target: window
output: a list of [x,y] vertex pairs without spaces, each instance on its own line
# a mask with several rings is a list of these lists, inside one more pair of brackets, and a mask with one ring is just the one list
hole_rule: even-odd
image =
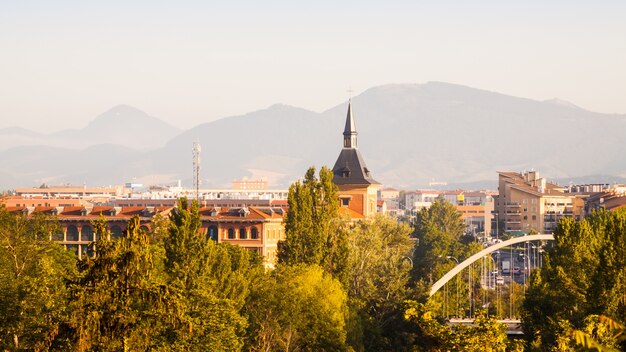
[[235,230],[233,228],[229,228],[231,229],[228,229],[228,239],[235,239]]
[[341,205],[345,207],[349,206],[350,198],[341,198]]
[[79,235],[78,230],[75,225],[70,225],[67,227],[66,234],[66,240],[69,241],[78,241],[79,239]]
[[81,231],[81,241],[85,241],[90,242],[94,240],[93,237],[93,231],[92,227],[88,225],[83,225]]
[[207,233],[207,239],[210,240],[217,241],[217,227],[212,225],[212,226],[209,227]]
[[247,239],[247,235],[246,230],[245,228],[240,228],[239,231],[239,238],[242,239]]
[[532,215],[532,220],[536,220],[536,215]]
[[119,226],[115,225],[113,226],[112,226],[110,230],[111,232],[111,238],[113,239],[117,239],[122,237],[122,230]]
[[256,227],[252,227],[251,230],[251,239],[258,239],[258,231]]

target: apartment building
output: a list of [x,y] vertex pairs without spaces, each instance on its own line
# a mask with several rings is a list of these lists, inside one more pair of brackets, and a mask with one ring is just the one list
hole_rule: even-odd
[[494,196],[495,206],[494,212],[497,231],[500,233],[504,232],[519,231],[526,233],[533,231],[541,233],[552,233],[561,218],[568,217],[579,219],[583,216],[584,202],[582,198],[572,194],[565,193],[566,188],[547,182],[545,178],[541,178],[538,171],[530,171],[525,173],[507,172],[498,172],[499,178],[498,195]]

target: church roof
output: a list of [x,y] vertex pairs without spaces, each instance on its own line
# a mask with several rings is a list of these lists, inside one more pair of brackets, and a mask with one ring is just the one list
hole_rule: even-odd
[[360,185],[381,184],[372,178],[361,154],[357,148],[357,144],[355,122],[352,112],[351,103],[349,103],[344,132],[344,146],[333,168],[334,177],[333,182],[338,185]]
[[365,163],[361,154],[358,149],[350,148],[343,148],[333,168],[334,177],[333,182],[338,185],[342,185],[349,184],[358,185],[381,184],[371,177],[370,172]]

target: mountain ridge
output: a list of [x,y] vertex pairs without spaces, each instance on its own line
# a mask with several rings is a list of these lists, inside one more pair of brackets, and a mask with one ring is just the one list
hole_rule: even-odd
[[[453,183],[476,184],[496,179],[496,170],[519,170],[535,168],[551,179],[598,174],[626,176],[626,148],[621,141],[626,129],[626,115],[591,112],[560,100],[539,101],[445,82],[430,82],[422,84],[391,84],[372,87],[351,99],[359,138],[359,147],[374,177],[385,184],[406,188],[424,187],[433,179]],[[245,114],[227,117],[203,123],[184,131],[179,130],[157,147],[144,148],[140,145],[125,145],[129,158],[116,153],[101,153],[105,163],[125,172],[108,174],[100,168],[96,171],[67,169],[66,174],[58,176],[59,182],[76,182],[72,175],[78,173],[83,178],[103,180],[109,177],[107,184],[126,182],[125,176],[145,182],[173,182],[180,178],[190,186],[191,174],[191,145],[196,140],[202,144],[202,163],[203,187],[225,187],[235,178],[261,176],[264,172],[270,175],[270,183],[278,187],[285,187],[302,175],[309,166],[333,165],[340,151],[347,104],[343,102],[319,113],[285,104],[277,104]],[[32,184],[40,184],[39,179],[29,179],[17,169],[9,169],[0,176],[0,185],[16,179],[28,180]],[[141,110],[125,105],[118,105],[98,116],[96,120],[107,113],[114,118],[125,113],[131,116]],[[116,126],[109,133],[123,135]],[[7,153],[0,153],[0,163],[7,157]],[[112,138],[107,142],[117,144],[117,140]],[[121,160],[110,160],[114,155]]]

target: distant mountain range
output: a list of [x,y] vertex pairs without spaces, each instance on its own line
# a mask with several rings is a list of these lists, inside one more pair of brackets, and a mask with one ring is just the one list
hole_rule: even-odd
[[181,132],[181,130],[157,118],[153,117],[138,109],[127,105],[119,105],[98,116],[85,127],[80,129],[68,129],[50,134],[42,134],[18,127],[12,127],[0,129],[0,150],[5,150],[13,147],[38,145],[58,147],[73,149],[82,149],[99,144],[113,144],[140,150],[148,150],[161,147],[169,140]]
[[[496,186],[496,170],[523,171],[533,169],[558,182],[625,182],[626,172],[626,115],[604,114],[587,111],[570,103],[558,100],[536,101],[448,83],[431,82],[424,84],[386,85],[372,88],[352,99],[360,149],[374,177],[386,185],[407,189],[427,186],[434,181],[448,183],[448,187],[484,188]],[[38,185],[42,183],[103,185],[116,184],[133,180],[147,184],[163,184],[182,179],[184,184],[191,186],[191,148],[194,141],[201,142],[203,187],[225,187],[235,178],[267,176],[274,187],[286,187],[303,174],[308,166],[332,165],[340,152],[347,102],[320,113],[278,104],[262,110],[205,123],[183,131],[129,106],[121,105],[101,114],[85,128],[43,135],[19,128],[0,129],[0,189]]]

